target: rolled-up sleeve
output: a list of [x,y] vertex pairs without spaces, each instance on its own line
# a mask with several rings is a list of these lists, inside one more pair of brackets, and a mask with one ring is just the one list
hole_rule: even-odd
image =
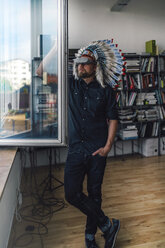
[[109,86],[107,86],[106,89],[106,118],[109,120],[118,120],[118,112],[117,107],[116,96],[116,92]]

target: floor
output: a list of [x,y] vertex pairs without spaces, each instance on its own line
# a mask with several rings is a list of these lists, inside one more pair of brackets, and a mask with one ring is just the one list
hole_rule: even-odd
[[[137,156],[121,158],[109,158],[107,164],[103,186],[103,209],[107,216],[120,219],[121,223],[121,227],[116,244],[116,248],[165,248],[165,156],[145,158]],[[26,170],[23,177],[22,189],[23,195],[23,205],[17,208],[16,216],[10,237],[9,248],[21,247],[34,248],[85,248],[84,239],[84,228],[86,217],[73,207],[64,202],[64,195],[63,188],[57,180],[49,181],[43,181],[49,171],[48,168],[37,168],[33,165],[30,171]],[[61,166],[52,170],[58,180],[63,181],[64,166]],[[104,248],[104,240],[99,229],[96,238],[98,244],[100,248]],[[38,207],[41,203],[43,199],[47,204],[44,203],[44,207]],[[51,193],[52,185],[58,187]],[[36,212],[39,213],[40,218],[35,216]],[[87,190],[84,183],[84,191]],[[38,192],[42,192],[38,198]]]

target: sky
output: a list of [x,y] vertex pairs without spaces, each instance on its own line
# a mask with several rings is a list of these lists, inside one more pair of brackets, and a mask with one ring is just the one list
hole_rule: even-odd
[[[18,58],[28,61],[30,64],[31,58],[31,43],[31,7],[30,0],[0,0],[0,62]],[[43,28],[43,34],[49,34],[55,37],[57,34],[57,0],[42,0],[42,14],[43,18],[42,22]],[[38,2],[41,0],[36,0]]]
[[21,58],[26,60],[30,60],[30,1],[28,0],[0,0],[0,52],[1,50],[0,56],[0,60],[2,61],[17,58]]

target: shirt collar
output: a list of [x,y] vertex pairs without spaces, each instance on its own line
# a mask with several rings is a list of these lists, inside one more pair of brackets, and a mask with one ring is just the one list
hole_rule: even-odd
[[94,79],[89,83],[88,84],[82,79],[80,79],[81,84],[86,87],[99,87],[99,84],[96,79]]

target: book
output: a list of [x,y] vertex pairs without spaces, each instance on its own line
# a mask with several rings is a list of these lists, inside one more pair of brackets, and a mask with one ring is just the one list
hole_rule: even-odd
[[138,139],[138,136],[132,137],[133,136],[129,137],[119,137],[123,140],[129,140]]
[[145,42],[146,53],[150,53],[152,55],[156,55],[156,40],[150,40]]
[[138,138],[138,129],[135,127],[137,126],[133,127],[132,129],[127,127],[128,128],[121,129],[118,134],[120,138],[124,140],[125,139],[131,139]]
[[165,70],[165,58],[164,57],[160,57],[159,61],[161,62],[159,62],[160,66],[160,70],[163,71]]
[[142,72],[145,72],[148,64],[149,59],[147,58],[143,58],[142,61],[141,68]]

